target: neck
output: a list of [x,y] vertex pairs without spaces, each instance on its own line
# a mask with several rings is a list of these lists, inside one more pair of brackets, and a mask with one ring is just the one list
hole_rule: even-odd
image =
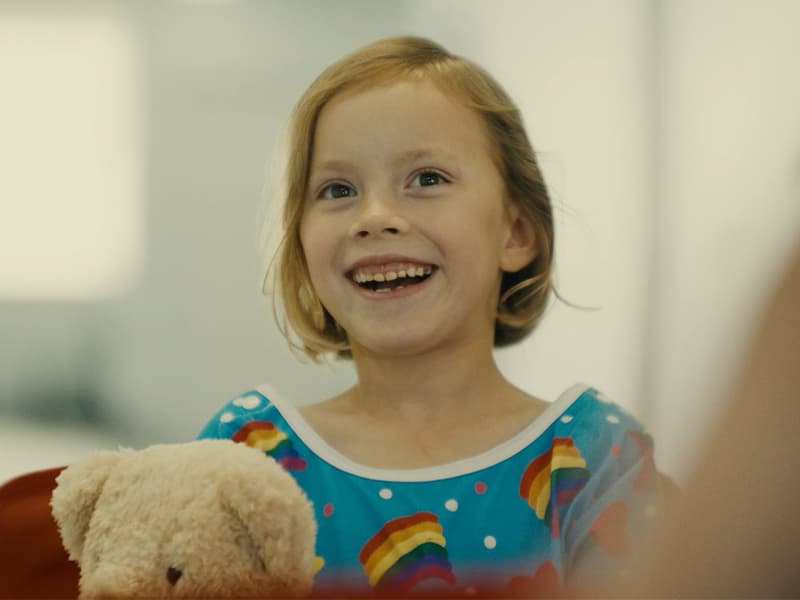
[[351,409],[362,415],[379,420],[412,425],[465,419],[472,420],[500,409],[512,402],[519,402],[523,394],[509,383],[499,371],[493,357],[490,344],[464,344],[456,350],[449,346],[419,355],[400,357],[381,357],[357,348],[353,352],[359,382],[344,395]]

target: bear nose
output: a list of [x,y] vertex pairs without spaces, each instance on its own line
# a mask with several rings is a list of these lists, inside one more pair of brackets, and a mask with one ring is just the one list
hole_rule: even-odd
[[175,567],[169,566],[166,572],[166,577],[170,585],[174,586],[181,577],[183,572]]

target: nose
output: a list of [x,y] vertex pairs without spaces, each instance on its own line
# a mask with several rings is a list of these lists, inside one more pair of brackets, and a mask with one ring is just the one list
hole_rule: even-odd
[[353,222],[350,229],[350,236],[354,238],[362,238],[399,235],[408,232],[410,228],[407,218],[403,215],[397,199],[389,193],[377,194],[362,196]]
[[174,567],[170,566],[166,572],[166,578],[171,586],[174,586],[182,576],[182,571]]

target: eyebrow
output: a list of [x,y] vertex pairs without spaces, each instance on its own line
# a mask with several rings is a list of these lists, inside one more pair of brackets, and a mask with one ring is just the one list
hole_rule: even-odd
[[403,153],[394,158],[393,164],[400,165],[410,163],[422,159],[430,157],[443,157],[446,159],[451,159],[455,158],[455,155],[443,147],[439,146],[432,146],[411,150]]
[[[432,146],[423,148],[413,149],[402,153],[394,157],[391,162],[393,166],[400,166],[430,157],[430,158],[439,157],[446,159],[451,160],[456,158],[455,154],[440,146]],[[352,167],[352,163],[346,160],[334,159],[328,159],[314,166],[314,170],[345,170]]]

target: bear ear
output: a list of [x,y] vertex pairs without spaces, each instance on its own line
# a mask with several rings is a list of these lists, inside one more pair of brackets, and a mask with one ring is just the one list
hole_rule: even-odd
[[311,503],[290,474],[272,459],[261,452],[248,448],[257,462],[252,460],[233,486],[229,482],[223,489],[224,505],[245,527],[261,562],[270,578],[281,588],[287,592],[308,593],[313,576],[316,524]]
[[81,563],[84,541],[95,506],[109,474],[121,458],[123,451],[98,451],[77,463],[68,467],[60,473],[56,480],[57,485],[53,492],[50,502],[53,516],[59,528],[63,544],[71,560]]

